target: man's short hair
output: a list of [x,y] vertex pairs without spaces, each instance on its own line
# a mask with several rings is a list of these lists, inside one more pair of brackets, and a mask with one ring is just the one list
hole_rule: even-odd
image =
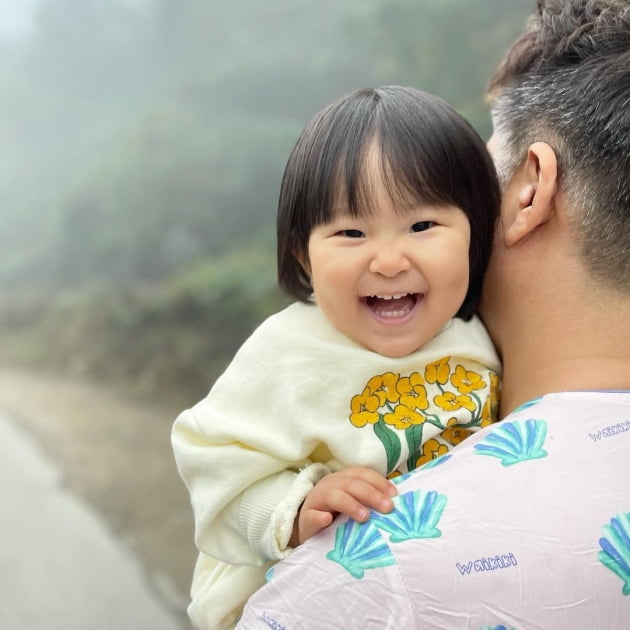
[[535,141],[547,142],[556,152],[562,189],[574,211],[571,222],[587,270],[609,285],[630,293],[630,3],[626,0],[538,0],[538,10],[531,16],[523,33],[511,47],[490,83],[489,92],[497,149],[496,161],[500,179],[503,185],[524,158],[528,147]]

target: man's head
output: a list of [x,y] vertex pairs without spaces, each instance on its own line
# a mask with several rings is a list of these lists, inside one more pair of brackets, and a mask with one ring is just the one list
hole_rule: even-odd
[[[489,94],[494,130],[489,146],[497,167],[502,188],[501,216],[482,296],[481,314],[504,358],[504,399],[507,411],[520,400],[554,389],[619,385],[605,370],[604,365],[619,365],[628,359],[627,319],[630,315],[630,2],[626,0],[539,0],[537,9],[491,80]],[[532,384],[527,392],[518,384],[524,382]]]
[[534,142],[545,142],[554,150],[557,159],[559,182],[573,212],[570,223],[586,268],[602,282],[630,294],[630,2],[626,0],[538,0],[538,11],[530,19],[524,33],[513,45],[490,83],[490,92],[494,129],[495,159],[503,185]]

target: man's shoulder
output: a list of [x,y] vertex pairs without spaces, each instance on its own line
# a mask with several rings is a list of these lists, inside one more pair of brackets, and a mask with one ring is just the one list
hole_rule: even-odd
[[[266,614],[289,629],[304,621],[314,628],[362,627],[370,619],[387,628],[392,619],[406,622],[395,627],[452,627],[453,618],[466,618],[477,627],[583,627],[585,618],[592,627],[630,627],[630,612],[622,590],[630,576],[618,572],[614,557],[620,538],[614,533],[630,526],[627,498],[627,479],[630,474],[630,392],[568,392],[548,395],[521,406],[504,420],[478,431],[447,454],[395,480],[398,490],[393,513],[373,513],[365,524],[342,517],[275,568],[270,584],[252,599],[247,615]],[[359,610],[356,601],[365,602]]]
[[504,421],[510,421],[538,415],[543,416],[549,421],[559,422],[570,421],[573,428],[593,422],[598,422],[608,416],[630,414],[630,391],[622,390],[575,390],[549,393],[530,400],[520,405],[508,414]]

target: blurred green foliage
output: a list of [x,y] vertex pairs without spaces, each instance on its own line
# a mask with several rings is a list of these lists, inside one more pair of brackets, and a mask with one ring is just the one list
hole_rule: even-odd
[[21,361],[129,384],[147,392],[194,398],[203,395],[243,339],[262,318],[286,302],[275,287],[274,219],[277,196],[285,160],[301,128],[312,115],[334,97],[358,87],[397,83],[413,85],[445,97],[486,137],[491,125],[482,99],[488,78],[535,3],[522,0],[317,0],[235,0],[229,3],[212,0],[47,0],[41,4],[32,38],[17,45],[1,43],[0,78],[0,203],[0,337],[4,361]]

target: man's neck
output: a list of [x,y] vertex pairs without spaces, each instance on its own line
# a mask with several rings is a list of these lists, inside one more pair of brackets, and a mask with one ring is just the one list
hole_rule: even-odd
[[594,311],[580,313],[571,309],[549,313],[545,320],[539,322],[523,313],[511,331],[505,330],[503,348],[504,370],[501,416],[504,416],[518,406],[533,398],[554,392],[585,390],[630,390],[630,333],[627,326],[630,321],[630,306],[627,302],[616,309],[607,308],[608,313]]
[[630,372],[630,360],[606,359],[590,360],[577,365],[573,362],[562,365],[559,361],[552,365],[532,365],[527,368],[512,367],[509,363],[504,369],[505,375],[501,400],[501,416],[503,417],[525,402],[549,393],[572,391],[618,390],[630,390],[630,382],[628,376]]

